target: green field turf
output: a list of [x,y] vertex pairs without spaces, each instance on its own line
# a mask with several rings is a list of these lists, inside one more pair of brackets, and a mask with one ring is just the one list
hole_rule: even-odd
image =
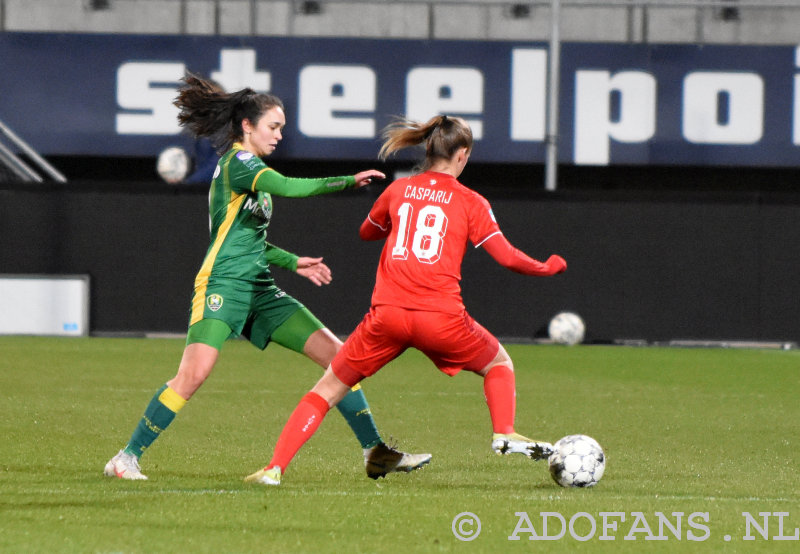
[[[419,472],[373,481],[365,476],[360,448],[338,413],[332,412],[289,469],[280,488],[245,485],[242,478],[266,463],[288,413],[321,373],[306,359],[275,346],[262,353],[241,340],[227,343],[216,371],[141,461],[149,482],[126,482],[102,477],[103,464],[125,443],[155,389],[173,375],[182,351],[181,339],[77,339],[0,337],[0,552],[497,552],[502,551],[753,552],[798,551],[800,527],[800,351],[508,345],[517,373],[517,431],[551,441],[569,433],[589,433],[604,446],[609,461],[604,478],[595,489],[561,489],[550,479],[546,465],[517,456],[499,457],[490,451],[491,428],[479,378],[468,374],[445,378],[418,352],[408,352],[364,384],[383,437],[396,439],[402,449],[433,452],[433,463]],[[481,534],[471,541],[459,541],[452,530],[455,516],[473,512],[481,521]],[[551,512],[547,535],[558,536],[565,521],[563,538],[532,542],[530,529],[543,536],[542,512]],[[459,526],[466,535],[478,528],[473,519]],[[604,516],[603,512],[622,512],[626,518]],[[658,524],[663,517],[679,532]]]

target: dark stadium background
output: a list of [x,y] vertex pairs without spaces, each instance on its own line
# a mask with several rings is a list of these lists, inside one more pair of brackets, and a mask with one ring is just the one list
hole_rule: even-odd
[[[544,336],[547,321],[560,310],[572,310],[585,318],[589,342],[694,340],[793,341],[800,339],[800,297],[797,286],[800,207],[796,166],[770,167],[766,156],[764,166],[614,165],[602,168],[560,164],[557,191],[544,191],[544,166],[540,163],[472,163],[461,178],[488,198],[505,233],[515,245],[539,259],[558,252],[568,260],[568,273],[551,279],[525,278],[497,266],[482,250],[468,253],[464,267],[463,295],[472,314],[499,336],[525,340]],[[49,155],[48,160],[69,178],[69,183],[19,183],[0,178],[0,272],[6,274],[88,274],[91,279],[90,329],[93,334],[184,332],[192,281],[207,246],[206,187],[169,186],[155,173],[155,156]],[[369,190],[303,200],[278,199],[270,232],[276,243],[301,255],[322,255],[334,271],[334,283],[320,289],[277,269],[277,282],[310,306],[337,334],[350,332],[368,306],[379,245],[359,242],[356,229],[383,185],[374,183]],[[686,7],[691,26],[660,27],[669,0],[643,7],[583,6],[607,18],[608,25],[591,25],[576,15],[581,7],[565,2],[564,40],[646,44],[674,36],[683,44],[750,44],[755,42],[792,45],[800,9],[753,7],[748,3],[698,2],[698,12]],[[14,12],[15,3],[1,3],[0,30],[27,32],[119,32],[110,18],[105,28],[84,28],[93,11],[107,13],[125,9],[125,2],[83,2],[88,15],[72,28],[58,28],[58,6],[52,3],[49,22]],[[341,161],[277,159],[269,163],[287,175],[308,176],[341,174],[375,166],[391,174],[402,166],[370,159]],[[494,22],[507,20],[506,32],[518,40],[546,41],[546,32],[528,38],[521,24],[543,17],[545,5],[508,11],[497,2],[473,2]],[[430,38],[453,39],[441,22],[459,7],[451,3],[431,3]],[[319,12],[303,8],[291,15],[300,31],[316,17],[350,23],[324,1]],[[462,39],[495,40],[499,37],[473,29],[469,19],[460,30]],[[217,23],[206,33],[231,34],[224,19],[232,13],[216,11]],[[29,115],[58,130],[58,122],[47,122],[47,109]],[[793,115],[783,111],[771,114],[773,120],[787,122]],[[0,121],[15,113],[7,104],[0,112]]]

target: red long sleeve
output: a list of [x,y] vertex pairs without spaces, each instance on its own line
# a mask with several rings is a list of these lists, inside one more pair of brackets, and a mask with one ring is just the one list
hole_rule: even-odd
[[530,257],[512,245],[501,233],[497,233],[484,242],[481,246],[501,265],[515,272],[527,275],[540,276],[551,276],[565,271],[567,267],[566,261],[558,255],[552,255],[544,263]]
[[359,231],[359,235],[361,239],[366,241],[377,240],[387,237],[391,230],[390,225],[384,228],[374,221],[368,216],[362,223]]

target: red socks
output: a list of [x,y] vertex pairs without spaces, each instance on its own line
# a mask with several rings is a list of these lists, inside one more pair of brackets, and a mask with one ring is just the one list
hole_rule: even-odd
[[267,468],[278,466],[285,472],[286,468],[299,450],[305,443],[317,430],[329,409],[328,402],[315,392],[308,392],[297,405],[282,431],[275,448],[273,456]]
[[484,378],[484,391],[490,414],[494,433],[510,434],[514,432],[515,409],[516,405],[515,378],[514,372],[508,367],[504,365],[498,365],[491,368]]

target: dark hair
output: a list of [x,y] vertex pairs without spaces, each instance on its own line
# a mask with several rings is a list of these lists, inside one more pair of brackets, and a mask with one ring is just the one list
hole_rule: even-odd
[[254,126],[266,111],[274,107],[284,108],[282,101],[274,95],[256,92],[249,87],[233,93],[227,93],[215,82],[187,72],[183,79],[184,84],[178,90],[178,95],[173,103],[180,111],[178,118],[179,124],[187,129],[196,137],[208,137],[220,154],[229,149],[233,143],[243,139],[242,121],[248,119]]
[[404,148],[425,143],[426,153],[424,162],[419,166],[421,171],[427,170],[439,159],[449,160],[459,148],[466,147],[470,152],[473,144],[473,135],[469,126],[462,118],[443,115],[432,117],[427,123],[414,122],[405,118],[398,118],[384,129],[382,133],[384,142],[379,152],[379,157],[382,161],[395,152]]

